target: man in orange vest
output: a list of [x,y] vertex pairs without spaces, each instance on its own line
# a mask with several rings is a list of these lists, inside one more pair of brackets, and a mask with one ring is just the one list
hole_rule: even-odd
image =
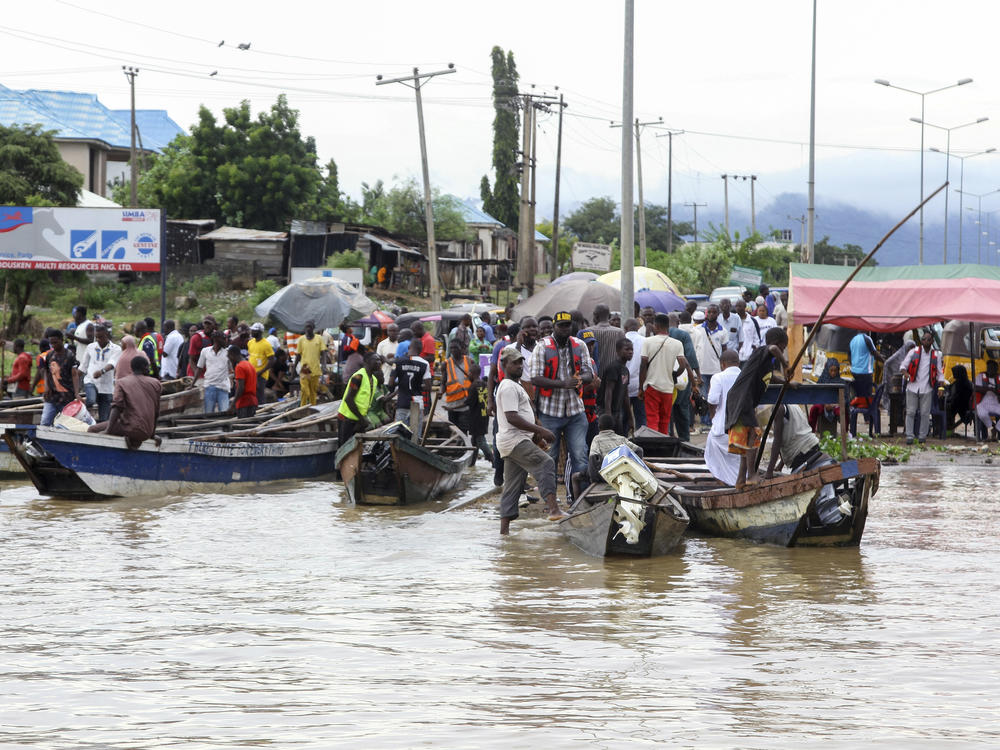
[[540,424],[556,436],[549,450],[554,462],[559,460],[560,439],[565,439],[572,466],[572,473],[586,472],[588,448],[586,439],[588,423],[581,394],[583,385],[588,384],[594,380],[593,364],[586,345],[582,340],[571,335],[573,319],[569,311],[561,311],[554,316],[554,334],[538,342],[532,351],[528,374],[537,394],[537,408]]
[[921,346],[913,348],[903,362],[901,368],[907,379],[905,429],[907,445],[914,443],[914,418],[919,413],[919,434],[917,438],[921,444],[925,441],[929,430],[931,401],[935,394],[935,387],[944,388],[944,378],[940,351],[934,348],[933,334],[926,330],[921,337]]
[[463,431],[468,434],[470,430],[468,396],[472,383],[469,373],[472,362],[469,356],[465,354],[464,344],[456,338],[452,340],[449,346],[450,357],[446,360],[442,373],[440,391],[445,401],[444,405],[449,417],[449,421]]

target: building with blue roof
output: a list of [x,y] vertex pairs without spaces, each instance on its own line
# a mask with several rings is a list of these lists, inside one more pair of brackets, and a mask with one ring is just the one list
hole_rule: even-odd
[[[52,130],[62,158],[84,174],[84,188],[100,195],[110,195],[108,181],[115,179],[129,180],[130,126],[130,110],[110,110],[94,94],[68,91],[13,90],[0,84],[0,123],[7,126],[40,124],[44,130]],[[145,154],[159,153],[178,135],[185,132],[163,110],[136,110],[137,147]]]
[[[517,245],[517,232],[480,208],[478,202],[471,199],[463,200],[449,195],[475,239],[439,243],[439,259],[455,258],[455,261],[442,260],[442,279],[446,287],[468,287],[501,286],[507,281],[506,275],[516,259]],[[540,245],[550,239],[536,230],[533,250],[537,274],[548,270],[548,255]],[[508,261],[509,265],[500,262]]]

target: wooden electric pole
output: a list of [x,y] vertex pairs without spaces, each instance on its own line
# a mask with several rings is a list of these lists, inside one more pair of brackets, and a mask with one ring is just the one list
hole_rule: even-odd
[[123,72],[129,81],[131,96],[131,117],[130,140],[130,203],[133,208],[138,207],[137,196],[138,162],[137,158],[136,137],[135,78],[140,69],[129,66],[122,66]]
[[424,188],[425,220],[428,247],[429,283],[432,308],[436,310],[442,309],[442,301],[439,277],[432,202],[422,104],[421,89],[426,80],[439,75],[455,73],[454,65],[449,63],[448,69],[429,73],[420,74],[418,68],[414,67],[412,75],[383,81],[381,74],[377,76],[376,85],[383,85],[393,83],[399,83],[414,88],[417,110],[419,138]]

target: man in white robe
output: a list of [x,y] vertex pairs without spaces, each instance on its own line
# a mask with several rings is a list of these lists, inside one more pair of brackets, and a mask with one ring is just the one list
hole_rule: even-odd
[[740,373],[739,356],[735,349],[726,349],[720,355],[720,364],[723,370],[712,378],[707,400],[712,414],[712,425],[706,441],[704,452],[707,467],[714,477],[729,485],[735,485],[738,479],[740,464],[740,455],[728,452],[729,442],[725,427],[727,395]]

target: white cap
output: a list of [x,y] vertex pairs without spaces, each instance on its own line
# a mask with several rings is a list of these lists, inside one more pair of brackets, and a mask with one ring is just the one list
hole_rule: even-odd
[[250,330],[252,331],[259,330],[263,331],[264,329],[264,325],[260,322],[255,322],[250,326]]
[[700,322],[705,320],[705,312],[702,310],[696,310],[692,315],[692,320],[696,322]]

